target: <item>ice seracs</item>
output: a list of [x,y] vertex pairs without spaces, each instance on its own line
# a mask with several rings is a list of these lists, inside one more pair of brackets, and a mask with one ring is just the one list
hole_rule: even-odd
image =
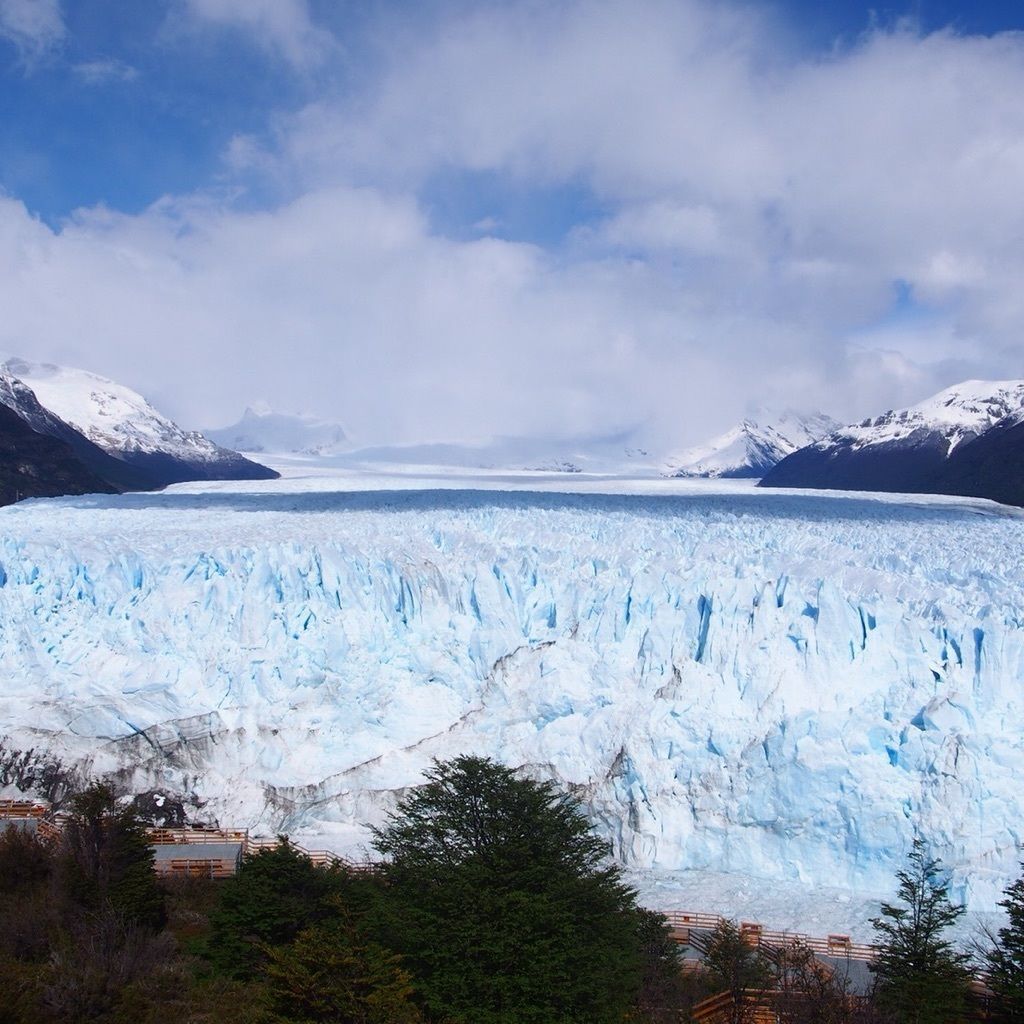
[[479,752],[572,788],[625,864],[652,872],[724,872],[770,894],[775,880],[817,895],[827,888],[888,894],[909,842],[919,833],[954,871],[954,893],[976,907],[994,907],[1003,885],[1018,872],[1024,755],[1024,533],[1019,513],[984,502],[826,497],[677,483],[687,496],[637,497],[468,491],[314,492],[298,480],[247,485],[184,485],[163,493],[36,502],[0,510],[0,736],[6,749],[47,751],[134,791],[181,799],[194,817],[274,832],[320,833],[352,855],[434,757]]
[[720,436],[702,444],[683,450],[668,460],[666,474],[677,477],[712,478],[760,478],[788,455],[822,437],[839,425],[822,413],[803,415],[790,411],[778,415],[762,414],[757,419],[745,419],[738,425]]

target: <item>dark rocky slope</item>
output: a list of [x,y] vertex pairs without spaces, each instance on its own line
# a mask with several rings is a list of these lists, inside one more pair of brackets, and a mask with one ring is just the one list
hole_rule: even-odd
[[114,493],[116,488],[87,467],[66,442],[35,431],[11,409],[0,403],[0,504],[6,505],[27,497],[51,497],[70,494],[97,493]]

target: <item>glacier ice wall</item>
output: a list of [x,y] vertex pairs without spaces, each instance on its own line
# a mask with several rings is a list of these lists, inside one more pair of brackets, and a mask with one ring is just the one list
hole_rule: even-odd
[[205,817],[264,830],[335,827],[356,843],[435,756],[478,751],[573,787],[626,864],[656,869],[702,868],[817,884],[886,891],[916,829],[955,871],[955,887],[979,909],[990,907],[1017,868],[1024,817],[1024,522],[1017,514],[970,502],[952,506],[774,494],[655,498],[449,492],[302,494],[282,487],[271,494],[173,493],[26,503],[0,512],[0,733],[10,745],[51,750],[143,790],[182,794]]

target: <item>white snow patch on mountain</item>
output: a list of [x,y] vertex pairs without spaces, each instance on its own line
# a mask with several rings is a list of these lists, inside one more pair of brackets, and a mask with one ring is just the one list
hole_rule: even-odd
[[1018,869],[1024,756],[1024,534],[1021,515],[985,502],[795,495],[664,480],[688,493],[662,497],[449,491],[338,493],[293,480],[245,485],[192,485],[161,493],[26,502],[0,511],[0,733],[11,747],[51,750],[118,777],[133,791],[181,792],[198,815],[272,834],[278,829],[330,836],[353,854],[433,758],[475,751],[570,786],[629,868],[669,880],[677,871],[718,873],[786,900],[793,889],[888,893],[915,832],[953,869],[954,895],[989,910]]
[[3,370],[22,381],[30,387],[42,405],[110,454],[161,453],[192,462],[219,462],[227,453],[198,432],[184,430],[151,406],[141,395],[129,388],[88,371],[49,364],[35,364],[16,358],[3,363]]
[[684,450],[668,460],[667,473],[672,476],[706,478],[759,478],[789,454],[816,441],[836,428],[838,424],[828,416],[820,413],[809,415],[787,412],[776,416],[764,415],[755,420],[749,419],[710,441]]
[[948,388],[918,404],[905,409],[891,410],[879,416],[836,430],[816,443],[822,450],[839,445],[859,449],[876,445],[890,444],[928,435],[937,436],[947,443],[947,456],[960,444],[975,438],[1006,417],[1019,417],[1024,414],[1024,381],[985,381],[971,380]]

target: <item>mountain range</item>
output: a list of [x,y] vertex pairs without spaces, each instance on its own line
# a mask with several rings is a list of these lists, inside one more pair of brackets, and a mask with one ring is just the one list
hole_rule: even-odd
[[886,413],[833,431],[819,440],[785,457],[762,478],[760,486],[950,494],[989,498],[1009,504],[1024,504],[1024,381],[968,381],[949,388],[916,405]]
[[744,419],[738,426],[703,444],[686,449],[669,459],[666,475],[683,478],[761,478],[785,457],[819,439],[840,425],[824,414],[803,415],[790,410],[778,415],[767,413],[758,416],[758,420]]
[[0,443],[5,453],[0,489],[0,502],[7,503],[25,497],[157,489],[178,481],[209,479],[270,479],[278,473],[211,442],[200,433],[186,431],[152,407],[141,395],[124,386],[87,371],[11,359],[0,367],[0,405],[5,410],[0,423]]
[[4,453],[0,485],[0,503],[31,496],[155,489],[185,480],[274,478],[279,474],[234,450],[330,458],[353,471],[384,466],[434,466],[508,471],[581,472],[686,478],[759,478],[760,486],[947,494],[981,497],[1024,506],[1024,381],[966,381],[915,405],[841,427],[824,414],[761,413],[708,442],[666,456],[637,445],[631,433],[566,441],[503,437],[481,444],[445,443],[354,448],[339,423],[275,412],[264,406],[249,407],[237,424],[204,433],[183,430],[130,388],[84,370],[12,359],[0,365],[0,447]]

